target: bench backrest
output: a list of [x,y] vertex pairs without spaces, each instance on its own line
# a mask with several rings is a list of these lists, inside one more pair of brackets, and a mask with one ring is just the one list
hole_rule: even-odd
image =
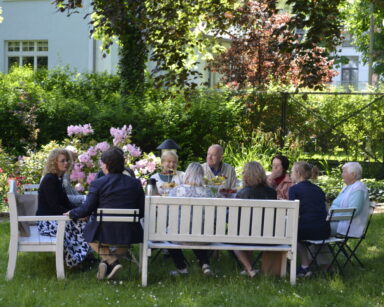
[[153,196],[146,196],[144,240],[159,241],[192,242],[211,242],[257,244],[292,244],[296,248],[298,221],[299,201],[273,200],[254,200],[211,198],[184,198]]

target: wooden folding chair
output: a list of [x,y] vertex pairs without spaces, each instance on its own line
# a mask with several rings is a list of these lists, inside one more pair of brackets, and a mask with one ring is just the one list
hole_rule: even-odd
[[[343,267],[340,263],[338,259],[339,254],[342,253],[347,257],[349,253],[347,251],[345,247],[349,238],[348,235],[350,228],[356,209],[354,208],[339,208],[337,209],[330,209],[329,214],[327,220],[331,222],[348,221],[348,227],[345,235],[340,235],[332,236],[326,239],[322,240],[307,240],[303,241],[312,259],[310,266],[314,266],[318,267],[317,258],[319,256],[321,249],[325,246],[328,248],[332,256],[332,260],[330,264],[327,269],[329,272],[335,264],[336,264],[341,274],[343,274]],[[312,252],[310,245],[318,247]]]

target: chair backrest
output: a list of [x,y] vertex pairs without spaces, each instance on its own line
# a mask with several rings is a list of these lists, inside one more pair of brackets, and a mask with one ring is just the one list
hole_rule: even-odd
[[341,236],[346,237],[348,237],[348,235],[356,210],[356,208],[331,208],[327,217],[327,220],[331,222],[335,222],[346,221],[348,222],[348,225],[346,233]]
[[369,216],[363,232],[360,238],[364,239],[366,235],[368,229],[371,222],[372,217],[374,213],[375,207],[376,209],[376,204],[372,202],[370,203],[370,207]]
[[[31,216],[35,215],[37,209],[38,203],[38,199],[37,194],[18,194],[17,191],[16,180],[10,180],[9,185],[10,189],[7,195],[8,201],[10,219],[11,227],[11,231],[17,232],[21,236],[26,237],[30,236],[30,231],[29,226],[35,222],[19,222],[18,217],[21,216]],[[13,229],[12,225],[14,225],[15,228]]]
[[103,222],[139,222],[139,209],[125,209],[105,208],[98,208],[97,211],[97,221],[102,223]]
[[147,196],[145,211],[145,240],[158,241],[199,242],[211,242],[257,244],[290,244],[296,247],[298,220],[299,201],[271,200],[254,200],[210,198],[179,198],[173,197]]

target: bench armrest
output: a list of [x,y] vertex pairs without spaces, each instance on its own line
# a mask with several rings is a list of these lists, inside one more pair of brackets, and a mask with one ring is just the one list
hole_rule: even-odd
[[22,222],[23,221],[48,221],[52,220],[61,221],[69,221],[70,219],[70,217],[62,215],[55,215],[51,216],[18,216],[18,221]]

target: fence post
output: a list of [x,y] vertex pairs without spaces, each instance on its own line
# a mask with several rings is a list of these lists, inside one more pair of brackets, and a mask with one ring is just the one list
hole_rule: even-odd
[[281,92],[282,96],[281,105],[281,124],[280,143],[280,148],[283,148],[284,146],[284,138],[287,134],[287,128],[286,124],[287,120],[287,115],[288,103],[289,93],[287,92]]

